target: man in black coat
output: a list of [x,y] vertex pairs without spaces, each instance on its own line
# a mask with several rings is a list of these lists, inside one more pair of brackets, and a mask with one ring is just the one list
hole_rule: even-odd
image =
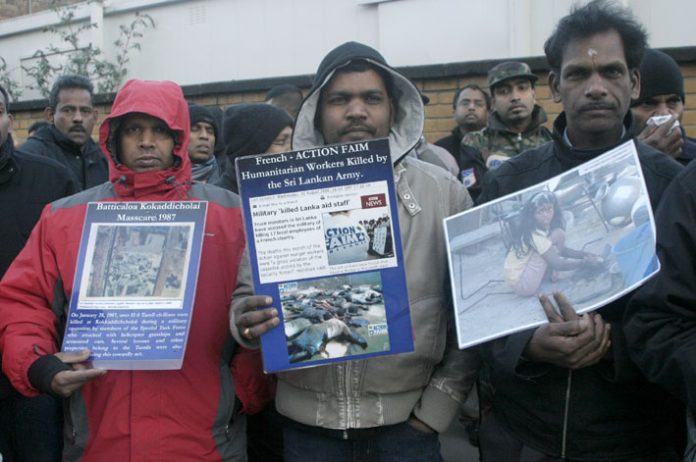
[[[0,86],[0,215],[2,219],[0,230],[0,278],[23,247],[46,204],[75,192],[75,186],[70,173],[64,166],[50,159],[27,154],[19,156],[14,153],[12,135],[12,117],[9,112],[9,98],[5,89]],[[35,398],[26,398],[14,390],[4,374],[0,372],[0,455],[7,461],[60,461],[62,438],[61,431],[62,414],[59,401],[52,396],[42,395]]]
[[97,119],[97,112],[93,104],[93,86],[87,78],[75,75],[62,75],[53,85],[49,98],[49,105],[44,112],[51,125],[41,128],[25,142],[17,151],[22,154],[27,153],[51,158],[66,166],[72,174],[73,179],[79,190],[86,189],[108,181],[108,163],[97,143],[92,140],[91,135]]
[[[547,461],[563,460],[643,462],[680,460],[674,439],[683,423],[679,408],[664,392],[646,381],[627,356],[622,319],[628,297],[623,297],[594,312],[578,316],[569,302],[560,295],[556,298],[563,311],[553,315],[548,299],[541,299],[549,314],[549,323],[487,343],[481,349],[493,389],[492,411],[484,417],[481,426],[481,453],[484,461],[516,460]],[[545,52],[550,65],[549,84],[554,101],[563,104],[564,112],[556,119],[552,141],[514,157],[486,176],[480,201],[489,201],[549,179],[632,139],[630,101],[638,96],[640,85],[639,65],[646,43],[646,33],[627,11],[601,1],[593,1],[560,20],[555,31],[545,44]],[[664,154],[634,139],[652,205],[656,207],[664,191],[682,167]]]

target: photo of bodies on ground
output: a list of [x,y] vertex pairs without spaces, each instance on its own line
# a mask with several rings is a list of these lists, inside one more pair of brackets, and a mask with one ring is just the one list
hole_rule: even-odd
[[334,358],[386,351],[390,349],[386,315],[379,272],[364,273],[279,284],[284,327],[290,364],[321,359]]
[[539,325],[547,320],[537,298],[538,294],[562,291],[579,313],[596,309],[632,289],[656,271],[654,221],[634,146],[630,143],[551,180],[468,211],[445,221],[453,295],[460,349],[469,346]]

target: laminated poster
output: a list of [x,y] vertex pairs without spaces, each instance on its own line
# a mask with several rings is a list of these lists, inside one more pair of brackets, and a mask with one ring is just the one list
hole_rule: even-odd
[[655,227],[652,211],[635,145],[630,141],[602,155],[549,180],[446,219],[445,228],[459,347],[464,348],[543,324],[548,320],[537,298],[538,293],[563,292],[579,314],[595,310],[632,291],[660,269],[655,252]]
[[82,235],[62,350],[67,351],[91,349],[93,366],[117,370],[153,370],[180,369],[185,352],[193,309],[207,207],[207,201],[182,201],[178,202],[100,202],[88,204]]
[[237,173],[243,207],[255,293],[271,296],[281,318],[281,325],[261,336],[264,368],[268,372],[412,351],[413,342],[394,187],[394,176],[387,139],[326,146],[301,151],[237,158]]

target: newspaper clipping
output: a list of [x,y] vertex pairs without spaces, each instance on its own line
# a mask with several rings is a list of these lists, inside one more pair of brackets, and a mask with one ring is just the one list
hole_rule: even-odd
[[273,296],[275,306],[281,307],[282,328],[275,329],[262,336],[263,363],[267,371],[310,366],[368,355],[391,354],[413,350],[408,303],[402,261],[392,168],[387,139],[322,147],[309,150],[278,154],[245,157],[236,161],[256,293]]
[[447,219],[445,225],[459,347],[464,348],[539,325],[547,321],[536,295],[562,291],[579,313],[597,309],[639,286],[660,268],[655,253],[655,228],[652,212],[635,146],[631,141],[550,180]]

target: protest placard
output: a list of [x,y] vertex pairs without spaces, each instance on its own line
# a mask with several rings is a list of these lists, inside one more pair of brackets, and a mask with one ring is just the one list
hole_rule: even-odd
[[281,325],[262,336],[264,367],[268,372],[414,350],[394,188],[394,176],[387,139],[329,146],[293,152],[237,158],[238,182],[240,186],[255,292],[273,297],[274,306],[280,307]]
[[62,350],[71,352],[90,348],[94,366],[109,369],[144,370],[153,369],[180,369],[182,364],[191,321],[207,206],[207,202],[197,201],[178,202],[101,202],[88,204],[83,230]]
[[635,146],[631,141],[547,181],[446,219],[445,228],[459,347],[464,348],[536,326],[548,321],[536,297],[540,293],[563,292],[579,313],[595,310],[636,288],[660,268],[655,253],[655,226],[649,199]]

